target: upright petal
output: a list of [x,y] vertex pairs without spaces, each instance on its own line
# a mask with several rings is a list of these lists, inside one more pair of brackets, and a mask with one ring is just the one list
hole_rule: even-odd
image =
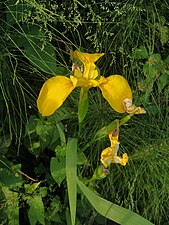
[[85,64],[86,63],[95,63],[98,59],[104,55],[104,53],[96,53],[92,54],[88,53],[84,53],[76,50],[77,51],[72,52],[72,57],[78,59],[83,63]]
[[128,98],[132,99],[132,92],[130,87],[127,81],[123,76],[117,75],[112,75],[108,77],[107,78],[101,77],[99,81],[100,83],[99,88],[101,89],[103,97],[106,99],[114,110],[120,113],[124,113],[126,110],[123,103],[124,99]]
[[97,80],[92,79],[88,79],[84,77],[80,78],[77,78],[77,85],[75,86],[83,87],[85,89],[90,89],[92,87],[96,87],[100,84],[99,83]]
[[37,104],[39,112],[43,115],[41,116],[48,116],[54,113],[56,109],[58,109],[63,103],[68,96],[73,90],[76,87],[75,82],[68,78],[63,76],[56,76],[47,80],[42,87],[37,100]]
[[95,79],[98,75],[98,71],[95,64],[93,63],[86,63],[84,64],[84,68],[83,77],[84,77],[88,79]]

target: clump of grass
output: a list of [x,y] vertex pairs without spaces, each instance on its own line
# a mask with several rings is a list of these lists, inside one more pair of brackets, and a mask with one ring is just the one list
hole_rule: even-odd
[[[98,190],[104,197],[113,202],[126,208],[128,208],[158,225],[166,223],[169,221],[169,217],[167,213],[169,189],[168,190],[169,180],[168,174],[169,170],[169,157],[168,153],[169,145],[167,137],[168,137],[168,131],[162,129],[160,134],[158,133],[161,128],[154,130],[152,124],[144,126],[136,124],[133,129],[127,126],[126,129],[121,128],[122,135],[120,137],[120,152],[127,152],[129,156],[129,163],[124,167],[117,165],[112,165],[110,175],[102,181],[97,183]],[[151,132],[150,137],[147,131]],[[145,116],[144,121],[145,124],[145,119],[149,120]],[[157,136],[152,137],[153,133]],[[155,127],[159,127],[157,123]]]

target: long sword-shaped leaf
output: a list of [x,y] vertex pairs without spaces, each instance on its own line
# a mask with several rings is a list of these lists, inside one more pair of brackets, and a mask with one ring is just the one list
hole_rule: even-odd
[[152,225],[152,223],[147,220],[139,215],[129,210],[112,203],[100,197],[86,186],[77,178],[77,183],[79,187],[83,193],[89,201],[94,208],[95,208],[97,212],[109,219],[118,223],[122,225]]
[[72,225],[76,224],[75,223],[76,211],[76,205],[77,187],[76,181],[77,169],[76,171],[77,163],[77,139],[73,138],[69,139],[68,140],[68,141],[66,149],[66,175],[67,181],[68,193],[70,209],[71,219]]

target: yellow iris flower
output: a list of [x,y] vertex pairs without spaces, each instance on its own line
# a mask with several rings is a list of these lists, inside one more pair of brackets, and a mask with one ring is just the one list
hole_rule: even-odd
[[117,157],[118,148],[119,150],[118,134],[115,134],[111,133],[110,132],[109,137],[111,144],[111,145],[112,146],[108,147],[102,151],[101,156],[101,162],[105,168],[109,167],[111,163],[117,163],[122,165],[125,166],[128,161],[128,156],[125,152],[122,156],[122,158],[118,156]]
[[47,116],[51,115],[62,105],[65,100],[73,90],[77,87],[81,87],[87,90],[93,87],[99,87],[101,91],[103,96],[109,103],[114,110],[120,113],[123,113],[127,111],[125,100],[127,99],[132,100],[132,92],[130,87],[127,81],[123,76],[117,75],[112,75],[106,78],[102,76],[98,79],[96,79],[99,74],[95,63],[100,57],[104,55],[104,53],[94,53],[96,54],[83,53],[77,50],[72,53],[72,57],[79,60],[84,64],[80,67],[74,63],[72,67],[73,75],[70,75],[70,78],[63,76],[56,76],[49,79],[45,82],[40,92],[38,97],[37,102],[38,109],[42,116]]

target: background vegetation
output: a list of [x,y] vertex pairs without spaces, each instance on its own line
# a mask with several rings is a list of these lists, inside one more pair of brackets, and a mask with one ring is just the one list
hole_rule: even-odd
[[[77,136],[77,109],[78,105],[77,98],[79,90],[74,91],[67,101],[54,115],[43,119],[38,113],[36,105],[36,98],[44,81],[55,74],[68,75],[71,70],[71,63],[69,55],[71,49],[79,48],[87,52],[105,52],[105,56],[100,60],[98,65],[102,75],[107,76],[114,74],[122,74],[128,79],[133,91],[135,104],[143,106],[147,111],[146,115],[135,115],[126,125],[121,127],[120,134],[121,152],[127,152],[129,156],[129,164],[125,167],[113,165],[110,173],[105,179],[93,181],[90,187],[106,199],[135,212],[157,225],[164,225],[169,223],[168,204],[169,188],[169,140],[169,120],[168,116],[169,110],[169,22],[168,18],[169,4],[165,1],[156,0],[152,1],[138,0],[109,1],[81,0],[77,1],[29,0],[7,0],[0,3],[0,105],[0,206],[1,224],[70,224],[70,216],[66,183],[65,178],[65,149],[66,139]],[[89,110],[82,127],[81,136],[81,147],[86,146],[100,128],[107,125],[116,118],[120,119],[123,115],[116,114],[104,100],[98,91],[91,90],[89,97]],[[82,177],[91,178],[95,169],[99,164],[101,151],[109,144],[106,137],[88,147],[78,155],[78,172]],[[77,204],[77,224],[114,224],[98,214],[85,198],[80,197],[79,192]]]

